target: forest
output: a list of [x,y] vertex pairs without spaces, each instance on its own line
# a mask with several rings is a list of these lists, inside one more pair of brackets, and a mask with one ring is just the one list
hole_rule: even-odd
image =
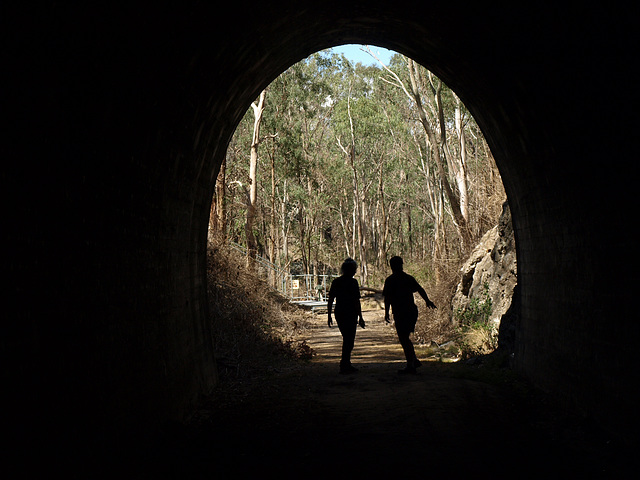
[[262,256],[286,272],[311,275],[338,274],[340,263],[349,256],[357,260],[359,285],[379,288],[388,272],[388,259],[396,254],[404,257],[406,269],[431,288],[454,282],[459,267],[481,236],[496,224],[506,195],[491,153],[480,129],[458,96],[430,71],[408,58],[396,53],[386,65],[379,61],[373,65],[354,64],[329,49],[314,54],[286,70],[255,99],[237,128],[219,173],[211,208],[209,238],[238,244],[246,248],[248,260]]

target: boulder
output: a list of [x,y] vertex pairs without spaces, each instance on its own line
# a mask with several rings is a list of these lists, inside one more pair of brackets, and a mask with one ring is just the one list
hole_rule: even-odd
[[[502,317],[511,305],[514,288],[517,282],[517,262],[514,236],[509,205],[505,201],[498,225],[486,232],[461,269],[461,280],[458,285],[452,301],[454,316],[453,321],[456,325],[460,324],[461,316],[455,312],[464,312],[474,307],[485,306],[484,312],[488,315],[488,320],[497,333]],[[490,299],[490,308],[488,305]]]

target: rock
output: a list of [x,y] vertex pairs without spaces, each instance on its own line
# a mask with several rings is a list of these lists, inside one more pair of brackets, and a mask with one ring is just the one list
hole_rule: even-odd
[[452,301],[454,316],[454,324],[459,324],[461,318],[454,313],[468,311],[470,305],[475,306],[486,304],[489,298],[491,303],[488,319],[497,333],[503,315],[507,312],[511,304],[514,288],[517,282],[517,262],[514,236],[509,205],[505,202],[498,224],[484,235],[461,269],[461,280],[458,285]]

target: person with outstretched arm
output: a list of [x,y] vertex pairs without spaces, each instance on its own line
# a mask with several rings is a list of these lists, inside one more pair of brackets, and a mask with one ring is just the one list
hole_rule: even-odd
[[425,300],[427,308],[436,308],[435,304],[429,299],[426,292],[418,283],[414,277],[404,272],[402,257],[395,256],[388,261],[393,273],[385,280],[383,292],[385,308],[385,322],[390,323],[389,311],[392,310],[398,338],[405,354],[407,366],[398,373],[416,373],[416,368],[422,365],[416,356],[414,347],[409,335],[414,332],[418,316],[418,309],[414,302],[414,292],[418,293]]
[[354,373],[358,371],[351,363],[351,353],[354,347],[357,324],[365,328],[360,302],[360,293],[358,281],[354,278],[357,268],[356,261],[348,257],[341,266],[341,276],[333,280],[328,294],[328,326],[331,327],[333,323],[332,316],[333,305],[335,300],[335,316],[338,326],[343,338],[342,351],[342,356],[340,364],[340,373],[345,374]]

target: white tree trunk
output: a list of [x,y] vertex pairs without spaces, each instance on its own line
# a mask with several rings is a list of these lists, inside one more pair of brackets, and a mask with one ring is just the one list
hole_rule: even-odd
[[251,258],[255,258],[257,254],[257,245],[253,231],[253,227],[256,214],[257,190],[257,174],[258,152],[258,147],[260,143],[260,126],[264,109],[264,104],[266,93],[266,89],[261,92],[257,105],[254,101],[252,104],[254,115],[254,121],[253,134],[250,152],[250,167],[249,172],[250,182],[249,199],[247,209],[245,232],[247,244],[247,255]]

